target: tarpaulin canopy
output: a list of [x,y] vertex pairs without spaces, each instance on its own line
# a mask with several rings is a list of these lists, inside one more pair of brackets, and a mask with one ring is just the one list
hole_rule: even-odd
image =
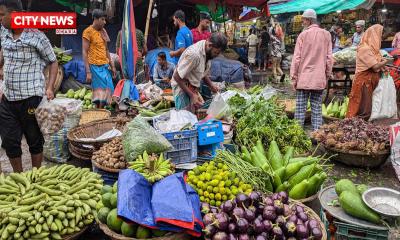
[[325,14],[338,11],[338,10],[342,10],[355,9],[367,2],[369,2],[365,0],[293,0],[289,1],[286,1],[282,3],[274,4],[269,4],[269,9],[271,14],[277,14],[295,12],[301,12],[307,9],[313,9],[319,14]]
[[185,0],[188,2],[195,4],[199,4],[208,5],[211,3],[219,4],[221,1],[223,5],[229,5],[242,6],[257,7],[261,7],[268,2],[266,1],[268,0],[221,0],[223,1],[217,0]]
[[205,5],[198,4],[197,3],[196,8],[199,12],[208,12],[211,16],[213,21],[219,23],[221,23],[230,19],[224,18],[224,15],[226,11],[225,7],[219,6],[217,8],[215,12],[211,12],[209,9],[209,7]]

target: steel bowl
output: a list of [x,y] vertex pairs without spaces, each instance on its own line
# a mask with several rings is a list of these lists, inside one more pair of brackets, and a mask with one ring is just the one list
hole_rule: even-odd
[[363,201],[372,209],[378,213],[384,216],[393,217],[400,217],[400,192],[387,188],[375,187],[377,188],[371,188],[364,192],[362,196]]

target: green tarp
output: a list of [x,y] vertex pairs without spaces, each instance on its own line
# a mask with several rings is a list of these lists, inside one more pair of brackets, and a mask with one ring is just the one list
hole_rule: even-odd
[[224,14],[226,10],[225,7],[218,6],[217,10],[215,12],[211,12],[208,7],[209,6],[203,5],[198,4],[197,6],[196,4],[196,9],[200,12],[208,12],[211,16],[214,22],[221,23],[228,20],[230,19],[224,19]]
[[80,1],[62,0],[56,0],[57,3],[70,8],[72,10],[79,14],[82,13],[83,9],[87,7],[87,2],[85,1]]
[[271,14],[278,14],[296,12],[302,12],[307,9],[313,9],[319,14],[325,14],[338,11],[339,10],[345,10],[354,9],[367,1],[364,0],[293,0],[288,2],[280,4],[270,4],[269,9]]

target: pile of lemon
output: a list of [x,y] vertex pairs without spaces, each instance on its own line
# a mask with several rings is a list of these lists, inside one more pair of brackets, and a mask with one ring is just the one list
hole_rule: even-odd
[[217,163],[213,161],[210,161],[189,171],[187,179],[189,184],[195,189],[199,196],[201,202],[206,202],[213,206],[220,206],[223,201],[234,199],[238,193],[244,193],[249,194],[253,191],[251,185],[247,184],[240,180],[236,173],[230,172],[225,164],[221,163]]

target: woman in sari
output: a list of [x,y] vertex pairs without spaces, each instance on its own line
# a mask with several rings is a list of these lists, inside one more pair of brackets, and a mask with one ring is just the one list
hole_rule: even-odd
[[373,92],[377,86],[381,75],[381,72],[387,62],[380,53],[381,43],[383,31],[383,26],[378,24],[377,24],[370,27],[364,34],[357,50],[356,67],[356,73],[350,95],[349,108],[346,116],[347,118],[358,117],[368,120],[371,116],[372,102],[372,98]]

